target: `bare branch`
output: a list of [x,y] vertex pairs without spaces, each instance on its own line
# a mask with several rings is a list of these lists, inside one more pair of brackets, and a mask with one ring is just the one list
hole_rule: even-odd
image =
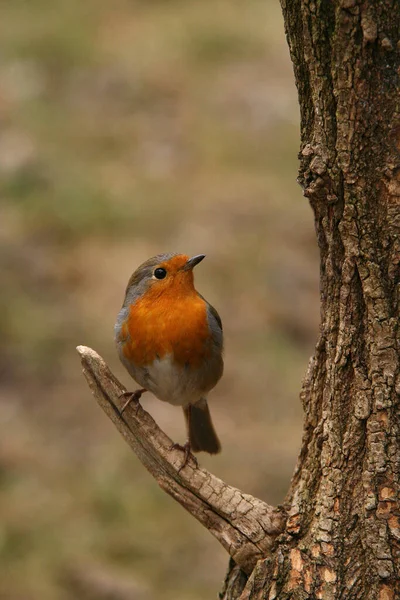
[[77,350],[81,357],[85,377],[98,403],[112,421],[143,464],[153,476],[161,488],[173,497],[214,535],[234,560],[245,572],[250,573],[258,560],[265,557],[270,553],[276,538],[283,530],[285,517],[282,511],[263,502],[228,485],[207,471],[197,466],[192,457],[182,469],[183,453],[178,449],[173,449],[171,441],[139,403],[131,404],[121,416],[119,409],[120,397],[125,390],[111,372],[101,357],[93,350],[84,346],[78,346]]

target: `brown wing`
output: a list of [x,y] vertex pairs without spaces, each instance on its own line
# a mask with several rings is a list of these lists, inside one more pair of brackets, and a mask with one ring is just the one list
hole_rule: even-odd
[[218,325],[222,333],[223,330],[222,321],[216,309],[198,292],[197,291],[198,296],[202,298],[202,300],[206,303],[208,310]]

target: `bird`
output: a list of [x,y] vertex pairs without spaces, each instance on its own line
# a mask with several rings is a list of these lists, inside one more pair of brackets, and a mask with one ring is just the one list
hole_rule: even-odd
[[158,399],[183,408],[188,439],[184,445],[172,444],[185,452],[184,466],[192,452],[206,452],[214,455],[221,451],[221,445],[212,422],[207,400],[207,396],[223,375],[223,334],[221,318],[215,308],[195,289],[193,270],[206,256],[201,254],[190,257],[184,254],[168,253],[152,257],[138,267],[129,279],[122,308],[118,314],[115,326],[115,340],[120,360],[140,388],[132,393],[126,391],[123,395],[128,398],[121,412],[133,401],[138,401],[145,391],[151,391]]

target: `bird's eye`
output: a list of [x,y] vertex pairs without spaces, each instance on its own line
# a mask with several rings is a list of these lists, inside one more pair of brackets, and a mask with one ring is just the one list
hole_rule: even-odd
[[156,279],[160,279],[160,280],[165,278],[167,274],[167,271],[163,268],[156,268],[154,272],[154,276]]

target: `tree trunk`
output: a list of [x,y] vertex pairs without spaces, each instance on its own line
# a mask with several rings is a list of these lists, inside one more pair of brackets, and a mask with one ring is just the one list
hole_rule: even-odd
[[123,412],[120,403],[125,391],[94,350],[78,346],[85,376],[94,396],[156,481],[218,539],[232,557],[221,600],[395,600],[400,598],[400,420],[398,409],[400,390],[399,355],[400,236],[400,40],[400,0],[309,0],[281,0],[299,95],[301,118],[300,182],[314,212],[318,242],[321,254],[321,330],[315,353],[310,362],[301,393],[305,414],[304,433],[301,453],[284,507],[273,507],[225,483],[198,465],[193,456],[183,465],[179,450],[137,402]]
[[301,394],[305,415],[302,449],[286,501],[288,516],[285,532],[277,538],[275,550],[268,558],[259,562],[248,579],[232,561],[221,597],[225,600],[273,600],[319,598],[326,600],[394,600],[400,597],[400,523],[399,500],[400,483],[399,360],[400,230],[400,96],[399,92],[400,58],[400,4],[399,0],[281,0],[301,108],[301,144],[299,181],[313,208],[321,257],[321,328],[315,354],[310,363]]

